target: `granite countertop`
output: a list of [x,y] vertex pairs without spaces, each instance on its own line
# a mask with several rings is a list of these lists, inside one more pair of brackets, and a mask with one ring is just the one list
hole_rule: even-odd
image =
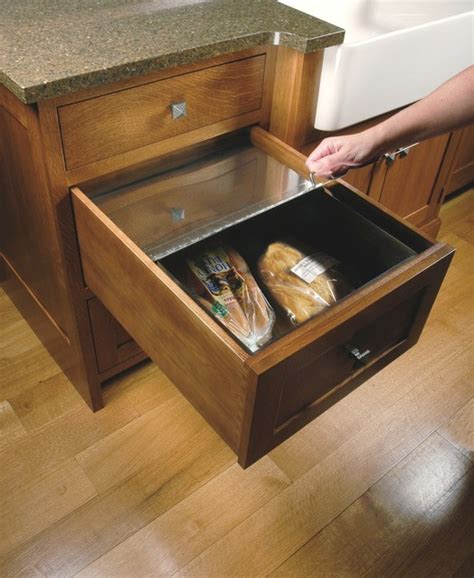
[[87,88],[144,74],[164,68],[266,44],[284,45],[306,53],[342,42],[344,33],[342,29],[290,8],[273,0],[80,0],[0,0],[0,82],[26,104]]

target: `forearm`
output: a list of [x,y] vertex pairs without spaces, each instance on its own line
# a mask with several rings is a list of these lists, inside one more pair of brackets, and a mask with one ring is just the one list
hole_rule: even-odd
[[380,154],[454,130],[474,122],[474,67],[473,65],[445,83],[425,98],[399,112],[383,122],[368,130],[374,143],[374,154]]

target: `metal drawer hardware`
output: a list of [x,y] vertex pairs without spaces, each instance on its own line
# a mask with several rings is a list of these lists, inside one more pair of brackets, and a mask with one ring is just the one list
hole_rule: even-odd
[[187,106],[185,101],[174,103],[170,104],[172,119],[175,120],[187,116]]
[[185,209],[183,208],[171,208],[170,212],[173,224],[174,223],[181,221],[185,219]]
[[348,354],[352,357],[361,365],[365,365],[368,363],[371,352],[368,348],[362,352],[356,347],[351,345],[346,345],[345,348]]
[[418,145],[420,143],[413,143],[411,145],[397,149],[396,151],[389,153],[385,153],[383,156],[387,165],[387,166],[391,166],[396,159],[397,157],[402,158],[408,156],[409,150],[413,147]]

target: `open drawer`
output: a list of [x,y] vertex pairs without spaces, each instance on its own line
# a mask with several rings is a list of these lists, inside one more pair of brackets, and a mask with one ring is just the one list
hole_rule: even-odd
[[[259,128],[253,128],[250,142],[209,154],[209,144],[162,159],[143,176],[138,170],[71,189],[85,282],[123,326],[238,455],[239,463],[246,468],[417,342],[454,251],[447,246],[431,240],[340,180],[315,189],[305,174],[304,157]],[[298,238],[307,245],[331,254],[345,265],[354,290],[299,326],[285,325],[263,346],[253,353],[197,302],[180,279],[177,266],[192,249],[210,243],[232,245],[242,254],[259,281],[254,264],[268,242],[281,238]]]

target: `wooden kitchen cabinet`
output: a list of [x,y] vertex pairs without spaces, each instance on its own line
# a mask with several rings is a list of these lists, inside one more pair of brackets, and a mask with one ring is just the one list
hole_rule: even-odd
[[[450,248],[430,240],[376,202],[377,194],[362,195],[345,184],[334,183],[329,190],[312,191],[303,156],[287,143],[302,145],[314,112],[315,94],[305,99],[308,84],[320,73],[322,51],[304,55],[288,48],[267,45],[40,101],[34,106],[24,105],[2,88],[1,124],[8,132],[8,144],[0,147],[6,203],[1,219],[19,239],[30,220],[42,241],[30,253],[19,244],[26,260],[20,272],[5,254],[2,259],[12,277],[32,279],[25,291],[40,297],[33,303],[60,333],[60,347],[49,349],[63,367],[78,390],[94,410],[102,408],[102,382],[146,356],[150,356],[238,455],[240,464],[248,466],[416,343],[453,253]],[[163,246],[178,252],[221,230],[239,239],[260,237],[261,231],[306,235],[307,241],[326,243],[325,250],[338,252],[344,261],[356,263],[361,276],[354,281],[354,292],[334,306],[252,354],[192,299],[178,278],[171,253],[162,256]],[[10,149],[18,163],[32,165],[20,184],[11,175]],[[35,259],[45,259],[48,265],[35,280]],[[44,213],[36,224],[34,211],[27,210],[29,201]],[[428,192],[423,189],[415,199],[428,205]],[[363,365],[355,352],[372,354]],[[386,171],[386,186],[398,173]],[[45,272],[54,283],[50,294]],[[410,203],[399,210],[416,212]],[[226,152],[238,146],[238,156]]]

